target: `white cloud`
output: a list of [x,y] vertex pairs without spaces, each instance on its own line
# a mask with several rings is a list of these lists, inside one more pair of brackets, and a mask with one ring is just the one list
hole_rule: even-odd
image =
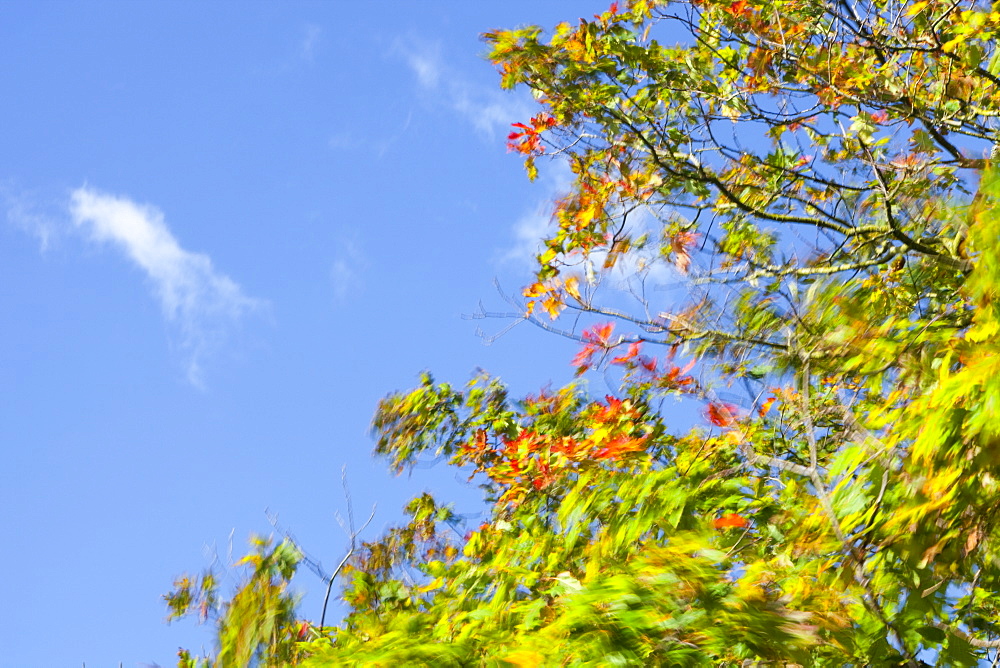
[[238,284],[227,276],[216,271],[208,255],[188,251],[181,247],[165,223],[162,212],[151,206],[138,204],[128,199],[81,187],[72,192],[69,210],[74,225],[95,241],[115,246],[146,274],[150,280],[167,321],[178,328],[188,379],[199,387],[203,382],[203,362],[206,356],[219,347],[242,317],[262,306],[262,302],[246,296]]
[[471,82],[444,62],[439,44],[413,38],[406,40],[396,40],[393,51],[402,56],[415,75],[421,88],[443,102],[453,111],[462,116],[487,138],[493,139],[500,133],[505,134],[511,123],[525,121],[533,112],[534,106],[524,93],[500,90],[496,78],[488,85]]
[[[587,258],[575,261],[575,272],[615,289],[631,292],[641,291],[643,286],[674,285],[682,278],[671,265],[658,256],[656,241],[661,226],[652,214],[644,209],[637,209],[631,213],[628,219],[630,235],[634,238],[646,234],[653,243],[648,248],[630,251],[618,259],[613,270],[601,271],[608,254],[603,250],[594,251]],[[516,221],[513,227],[513,244],[499,256],[500,263],[509,263],[518,269],[534,272],[537,268],[537,256],[544,248],[544,241],[556,233],[553,215],[557,200],[570,192],[575,178],[566,160],[557,159],[539,164],[540,176],[538,183],[544,188],[543,194],[530,209]]]
[[299,45],[299,55],[304,61],[311,62],[314,60],[316,50],[321,40],[322,32],[322,28],[315,24],[307,24],[303,30],[303,35]]
[[38,239],[42,252],[46,251],[59,235],[58,217],[43,211],[34,199],[25,192],[15,192],[13,185],[9,183],[0,183],[0,198],[3,202],[3,207],[7,221]]
[[367,261],[356,239],[346,239],[341,242],[330,270],[330,279],[336,300],[341,302],[347,299],[349,295],[361,289],[362,285],[361,273],[367,265]]
[[554,232],[553,212],[555,207],[555,201],[569,191],[574,179],[572,171],[563,159],[539,161],[539,178],[534,185],[542,187],[543,191],[540,197],[531,208],[516,221],[513,228],[514,243],[499,257],[501,262],[517,265],[519,269],[536,269],[536,256],[544,249],[544,240]]
[[[466,79],[442,58],[440,45],[411,37],[407,40],[396,40],[393,51],[402,57],[413,72],[422,90],[464,118],[484,136],[492,140],[507,134],[512,122],[523,122],[539,111],[539,105],[525,93],[501,90],[495,74],[487,85]],[[575,177],[565,160],[559,158],[549,161],[539,158],[540,185],[543,190],[541,197],[513,224],[513,244],[498,254],[498,263],[514,265],[520,271],[537,269],[536,256],[544,249],[544,240],[554,233],[552,215],[556,200],[570,192]],[[641,291],[647,286],[677,283],[678,274],[657,255],[655,248],[634,250],[619,258],[613,270],[601,272],[607,253],[598,250],[580,262],[576,270],[611,288],[631,292]],[[635,237],[647,231],[652,239],[658,227],[646,211],[634,211],[629,218],[629,225]],[[586,271],[588,263],[593,271]]]
[[440,56],[440,45],[423,45],[419,48],[413,47],[408,49],[398,46],[406,59],[408,64],[417,76],[419,84],[426,89],[436,89],[441,79],[443,67]]

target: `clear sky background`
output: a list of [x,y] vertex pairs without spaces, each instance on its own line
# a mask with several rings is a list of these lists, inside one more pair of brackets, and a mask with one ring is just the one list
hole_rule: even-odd
[[[502,92],[477,35],[490,28],[553,24],[602,11],[607,3],[509,1],[331,2],[0,2],[0,378],[0,515],[4,531],[0,666],[172,666],[178,645],[201,651],[210,634],[191,622],[166,626],[163,596],[176,576],[243,553],[249,533],[271,533],[267,510],[330,570],[342,556],[346,540],[334,517],[345,510],[339,471],[346,464],[357,516],[379,504],[369,538],[400,518],[404,501],[427,488],[448,499],[460,486],[451,472],[426,469],[398,479],[370,457],[369,419],[380,396],[413,386],[424,368],[449,382],[464,383],[480,365],[508,381],[519,394],[571,379],[574,344],[522,325],[487,347],[475,331],[499,332],[508,322],[463,320],[479,308],[506,310],[493,279],[513,293],[530,280],[530,255],[566,173],[550,168],[532,185],[504,144],[509,125],[535,113],[527,94]],[[305,617],[318,618],[323,583],[306,571],[296,578]]]

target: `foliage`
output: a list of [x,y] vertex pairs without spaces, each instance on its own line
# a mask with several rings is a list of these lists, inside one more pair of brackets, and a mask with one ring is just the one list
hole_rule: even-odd
[[[425,377],[417,389],[385,398],[375,416],[376,451],[400,472],[429,457],[469,473],[491,506],[487,521],[463,534],[455,511],[426,495],[409,504],[408,522],[365,546],[346,571],[349,615],[339,628],[318,629],[296,647],[304,665],[822,665],[975,665],[1000,649],[1000,538],[997,514],[1000,507],[1000,212],[1000,182],[987,159],[1000,110],[997,48],[1000,14],[984,3],[789,0],[635,0],[573,25],[486,33],[504,87],[527,86],[543,109],[509,134],[510,149],[525,155],[529,178],[545,154],[569,161],[575,181],[556,207],[534,281],[524,290],[523,317],[581,342],[573,364],[584,378],[601,373],[620,388],[602,399],[589,395],[583,383],[513,401],[500,380],[483,375],[461,390]],[[669,425],[676,396],[705,407],[696,426]],[[679,300],[654,288],[677,285]]]
[[219,651],[214,662],[194,659],[186,649],[179,652],[179,668],[215,665],[225,668],[251,665],[282,666],[295,661],[301,654],[296,644],[307,637],[310,625],[294,620],[295,599],[288,591],[288,584],[301,558],[298,548],[287,539],[273,546],[270,539],[256,537],[251,540],[253,551],[235,565],[246,568],[248,575],[231,599],[220,605],[218,576],[209,570],[199,578],[181,577],[174,584],[175,589],[165,596],[172,620],[196,611],[202,621],[211,617],[217,620]]

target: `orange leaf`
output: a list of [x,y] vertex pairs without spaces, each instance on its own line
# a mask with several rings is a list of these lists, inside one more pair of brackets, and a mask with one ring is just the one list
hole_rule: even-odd
[[583,347],[571,361],[571,365],[577,367],[578,373],[582,373],[591,367],[593,355],[596,351],[593,345],[588,344]]
[[731,425],[736,421],[737,407],[731,404],[721,403],[710,403],[706,411],[706,417],[713,425],[721,427],[727,427]]
[[594,459],[617,459],[625,454],[644,450],[646,444],[645,437],[634,438],[626,436],[619,436],[604,446],[597,449],[593,454]]
[[691,263],[690,249],[697,240],[698,236],[696,233],[682,231],[671,238],[671,250],[674,256],[674,263],[676,267],[681,273],[686,275],[688,273]]
[[564,288],[568,294],[574,298],[577,301],[582,303],[583,299],[578,286],[579,282],[579,278],[575,276],[572,276],[566,280],[564,284]]
[[738,0],[732,3],[729,7],[723,10],[735,17],[742,18],[750,16],[753,10],[749,7],[749,3],[745,0]]
[[607,346],[615,324],[609,322],[602,325],[595,325],[583,332],[583,339],[588,342],[599,344],[603,346]]
[[745,518],[735,513],[729,513],[713,520],[712,524],[715,529],[740,528],[748,527],[749,523]]
[[626,353],[611,360],[610,364],[626,364],[638,356],[641,345],[641,342],[634,342],[629,345]]
[[564,306],[563,302],[555,296],[553,295],[542,301],[542,306],[548,314],[551,320],[556,320],[559,316],[560,312]]
[[771,407],[776,401],[776,397],[772,396],[763,402],[759,409],[759,415],[763,416],[769,411]]
[[548,291],[545,285],[540,282],[537,282],[523,289],[522,293],[524,297],[531,298],[537,297]]

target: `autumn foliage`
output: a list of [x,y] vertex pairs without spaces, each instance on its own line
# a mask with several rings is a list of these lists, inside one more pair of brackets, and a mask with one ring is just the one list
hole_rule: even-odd
[[[461,388],[424,376],[416,389],[386,396],[373,419],[377,454],[399,473],[428,460],[453,467],[481,489],[488,516],[466,525],[460,511],[425,494],[407,506],[408,521],[363,545],[343,572],[344,596],[352,611],[339,626],[305,627],[284,613],[280,573],[258,569],[251,581],[283,617],[271,636],[252,636],[256,653],[310,665],[661,665],[972,666],[996,659],[1000,644],[1000,264],[1000,182],[989,158],[1000,121],[1000,14],[986,3],[940,1],[833,3],[808,0],[632,0],[578,22],[485,34],[504,88],[527,87],[541,106],[534,118],[513,124],[508,146],[525,157],[530,178],[545,159],[566,160],[575,180],[556,203],[535,276],[525,282],[522,317],[576,342],[576,384],[515,400],[499,379],[483,374]],[[176,615],[200,610],[207,588],[188,578],[169,599]],[[588,389],[609,383],[617,390],[595,396]]]

